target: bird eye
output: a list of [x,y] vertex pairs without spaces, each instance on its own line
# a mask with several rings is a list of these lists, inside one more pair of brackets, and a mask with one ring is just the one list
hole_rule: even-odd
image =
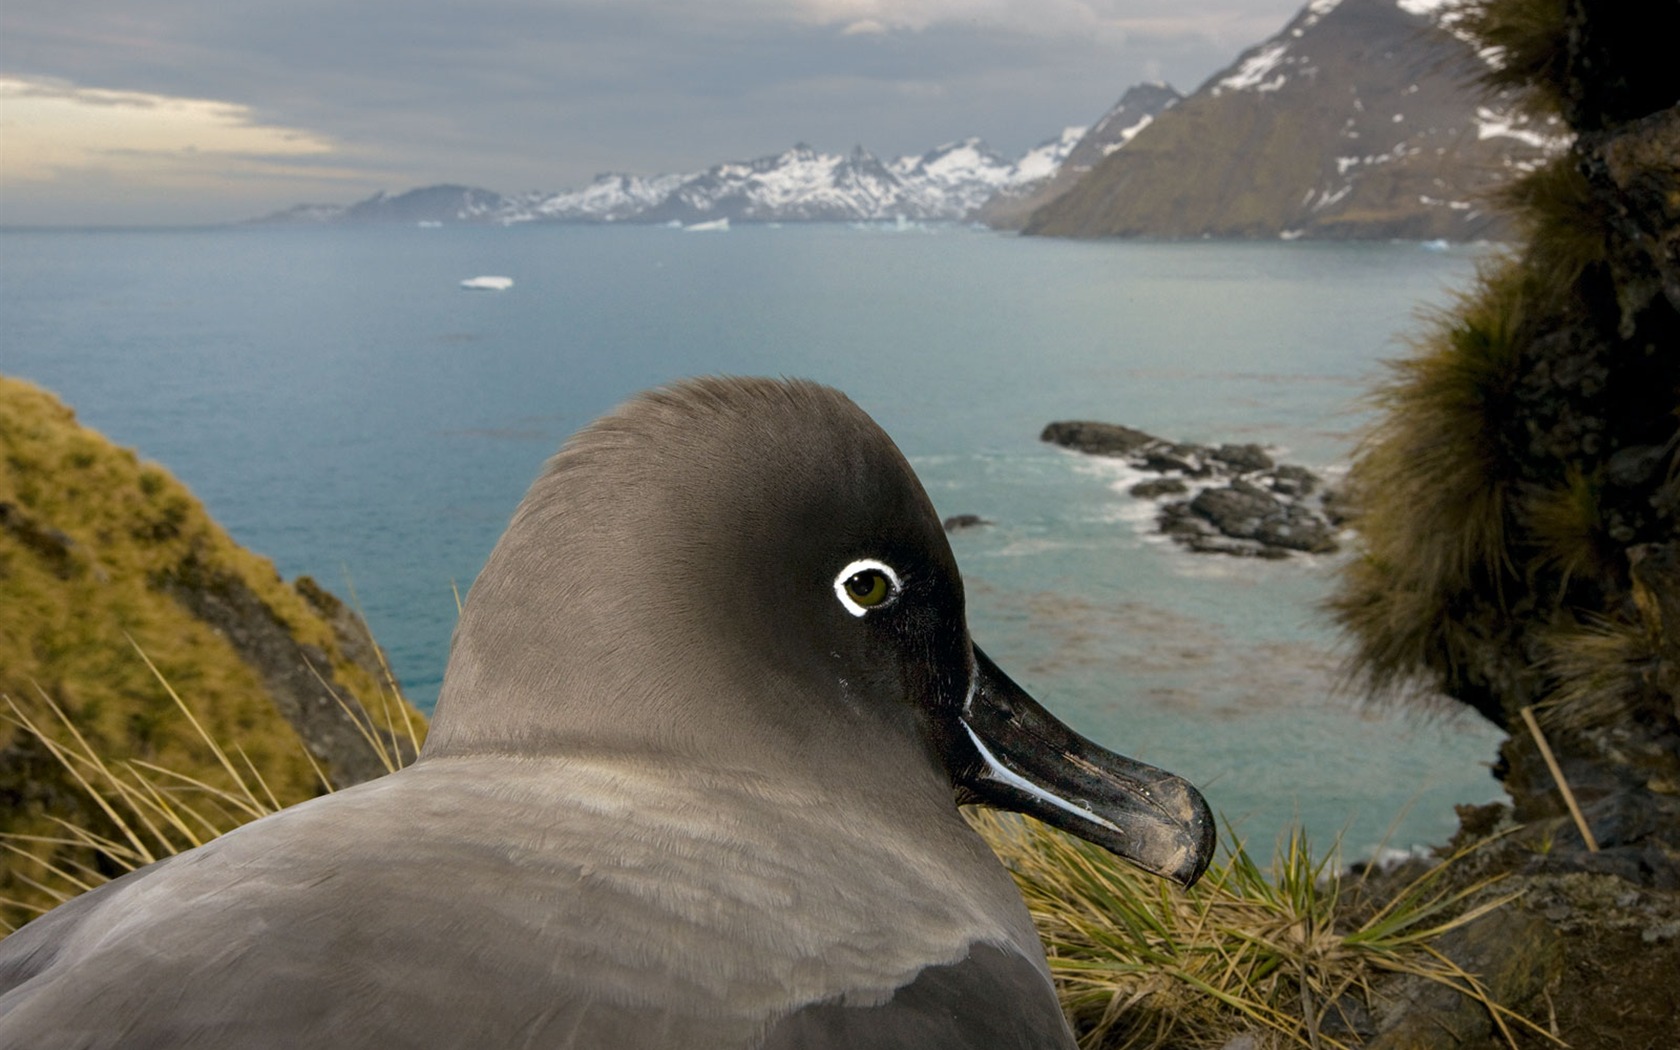
[[850,597],[859,604],[867,608],[879,605],[889,595],[890,585],[885,575],[877,570],[866,570],[853,575],[846,582],[846,589]]
[[886,564],[872,560],[859,560],[848,565],[835,577],[834,586],[837,597],[852,615],[861,617],[868,611],[889,603],[899,592],[900,584],[897,574]]

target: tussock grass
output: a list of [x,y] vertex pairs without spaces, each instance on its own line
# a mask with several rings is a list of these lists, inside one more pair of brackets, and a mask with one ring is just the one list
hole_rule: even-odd
[[1457,27],[1470,33],[1484,49],[1491,49],[1497,54],[1483,75],[1483,82],[1494,88],[1511,88],[1525,91],[1531,109],[1563,116],[1569,98],[1571,75],[1568,47],[1568,0],[1507,0],[1456,3]]
[[[1673,310],[1653,290],[1659,281],[1633,228],[1662,230],[1672,217],[1616,183],[1665,185],[1660,144],[1612,180],[1605,172],[1617,164],[1598,132],[1673,105],[1678,79],[1636,5],[1582,4],[1564,0],[1457,0],[1451,17],[1492,59],[1487,79],[1494,88],[1521,90],[1532,113],[1557,115],[1579,136],[1573,149],[1508,184],[1499,194],[1500,207],[1518,221],[1525,236],[1451,312],[1436,317],[1373,400],[1381,417],[1349,474],[1349,502],[1364,551],[1346,570],[1329,608],[1351,640],[1350,677],[1368,694],[1448,693],[1507,729],[1516,729],[1517,712],[1531,705],[1556,728],[1607,727],[1642,713],[1671,718],[1672,704],[1653,693],[1654,622],[1628,575],[1636,547],[1674,539],[1671,480],[1640,473],[1640,453],[1666,446],[1672,468],[1677,445],[1672,398]],[[1647,141],[1630,132],[1619,151]]]
[[1567,594],[1571,581],[1579,575],[1595,579],[1614,571],[1601,511],[1601,471],[1589,475],[1576,465],[1567,466],[1562,482],[1554,487],[1531,486],[1519,496],[1518,516],[1522,523],[1526,540],[1536,555],[1528,570],[1528,585],[1532,591],[1543,586],[1538,577],[1542,569],[1555,575],[1557,596]]
[[1526,233],[1525,264],[1532,279],[1549,291],[1547,297],[1553,304],[1563,301],[1588,268],[1604,262],[1611,237],[1611,219],[1601,198],[1594,194],[1575,154],[1565,154],[1506,185],[1497,196],[1501,208],[1518,219]]
[[1545,727],[1576,733],[1631,720],[1647,698],[1650,687],[1649,678],[1660,657],[1660,624],[1597,617],[1552,631],[1545,638],[1548,654],[1546,665],[1556,685],[1537,708],[1538,716]]
[[1157,1047],[1220,1046],[1240,1034],[1254,1034],[1262,1045],[1337,1048],[1360,1045],[1359,1028],[1375,1009],[1374,987],[1386,975],[1410,975],[1454,989],[1485,1007],[1506,1044],[1515,1046],[1515,1029],[1547,1033],[1494,1001],[1486,986],[1435,948],[1440,937],[1509,903],[1516,895],[1497,892],[1497,879],[1457,880],[1450,877],[1469,851],[1449,857],[1377,904],[1368,898],[1362,878],[1341,875],[1331,864],[1332,853],[1315,855],[1299,828],[1285,834],[1269,867],[1263,867],[1240,842],[1189,891],[1139,872],[1096,847],[1025,818],[971,811],[970,819],[1011,870],[1043,939],[1064,1007],[1088,1050],[1138,1050]]
[[[27,915],[40,914],[113,878],[207,842],[243,824],[286,807],[241,744],[221,742],[132,638],[135,651],[190,728],[190,734],[212,755],[221,775],[202,777],[138,758],[110,759],[78,727],[74,719],[44,690],[37,695],[49,718],[34,716],[10,696],[0,696],[0,720],[50,755],[102,820],[77,821],[51,815],[52,834],[0,833],[0,849],[30,863],[37,875],[14,871],[14,877],[40,895],[28,900],[0,897],[0,904]],[[390,772],[410,761],[411,753],[369,721],[372,717],[333,694]],[[336,787],[300,741],[297,751],[313,771],[321,794]],[[0,913],[0,934],[14,927]]]
[[1349,502],[1363,541],[1363,557],[1351,563],[1328,607],[1354,641],[1350,670],[1370,694],[1392,694],[1415,684],[1450,690],[1486,640],[1467,607],[1480,602],[1502,610],[1505,592],[1518,577],[1509,552],[1519,488],[1504,435],[1521,363],[1522,337],[1532,298],[1531,284],[1522,270],[1508,259],[1482,272],[1476,288],[1451,312],[1435,316],[1412,356],[1390,363],[1390,379],[1372,396],[1382,420],[1362,446],[1348,480]]

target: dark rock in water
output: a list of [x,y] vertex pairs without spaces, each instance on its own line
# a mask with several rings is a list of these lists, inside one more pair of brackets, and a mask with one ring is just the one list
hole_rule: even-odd
[[1338,549],[1336,533],[1342,519],[1327,508],[1335,497],[1310,470],[1297,465],[1279,464],[1258,444],[1224,444],[1213,446],[1168,441],[1127,426],[1088,421],[1061,421],[1048,424],[1040,439],[1082,452],[1124,459],[1131,467],[1161,475],[1130,487],[1129,494],[1137,498],[1189,497],[1163,503],[1157,521],[1159,530],[1193,551],[1275,559],[1288,557],[1290,552],[1331,553]]
[[1195,446],[1176,444],[1164,447],[1150,447],[1143,450],[1144,468],[1163,473],[1176,473],[1186,477],[1202,478],[1213,473],[1204,456],[1206,450]]
[[1138,483],[1128,490],[1129,494],[1139,499],[1153,499],[1168,495],[1182,495],[1188,493],[1188,486],[1182,478],[1174,477],[1164,477]]
[[1257,539],[1263,520],[1273,516],[1281,506],[1265,496],[1231,487],[1205,489],[1190,501],[1190,508],[1213,524],[1221,532],[1230,537],[1244,539]]
[[1213,553],[1278,560],[1289,557],[1289,550],[1261,542],[1257,534],[1250,536],[1235,536],[1227,534],[1209,518],[1193,509],[1193,500],[1180,500],[1163,505],[1157,520],[1158,528],[1177,542],[1198,553]]
[[1041,440],[1090,454],[1113,456],[1126,456],[1145,446],[1165,443],[1147,433],[1120,425],[1087,421],[1060,421],[1050,423],[1041,434]]
[[1205,489],[1190,501],[1190,508],[1210,522],[1225,536],[1237,539],[1256,540],[1265,546],[1312,553],[1330,553],[1337,549],[1333,528],[1323,515],[1299,504],[1288,502],[1239,478],[1227,487]]
[[1272,489],[1284,495],[1295,497],[1309,495],[1319,488],[1320,483],[1318,478],[1303,467],[1285,464],[1277,466],[1272,475]]
[[1275,466],[1274,461],[1259,445],[1250,443],[1241,445],[1223,444],[1211,453],[1212,457],[1239,473],[1269,470]]
[[945,532],[951,532],[994,524],[990,521],[974,514],[960,514],[945,518],[942,524]]

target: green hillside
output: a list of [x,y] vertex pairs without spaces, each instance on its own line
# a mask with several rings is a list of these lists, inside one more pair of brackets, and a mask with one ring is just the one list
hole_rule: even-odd
[[[396,694],[370,636],[352,612],[306,577],[289,586],[270,563],[235,544],[177,479],[78,424],[72,411],[46,391],[25,382],[0,376],[0,698],[0,797],[0,830],[12,845],[0,858],[0,919],[13,926],[66,884],[60,874],[92,861],[73,848],[15,836],[56,837],[59,819],[97,828],[102,818],[65,768],[17,723],[23,717],[68,739],[52,708],[62,709],[92,748],[110,763],[147,762],[219,785],[229,782],[216,757],[198,737],[141,655],[142,651],[216,739],[239,741],[244,756],[282,803],[299,801],[325,790],[309,755],[337,787],[371,778],[386,768],[363,728],[372,727],[410,754],[423,719]],[[97,870],[80,876],[85,882],[114,872]]]

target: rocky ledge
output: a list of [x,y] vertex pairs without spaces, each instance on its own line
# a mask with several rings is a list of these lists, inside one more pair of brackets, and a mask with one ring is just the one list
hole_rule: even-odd
[[1160,503],[1156,524],[1162,532],[1195,552],[1284,559],[1294,552],[1319,554],[1337,551],[1340,519],[1334,509],[1334,495],[1317,475],[1300,466],[1278,463],[1258,444],[1223,444],[1216,446],[1174,442],[1123,425],[1086,421],[1050,422],[1040,439],[1083,453],[1121,459],[1134,469],[1157,475],[1130,487],[1130,495]]

